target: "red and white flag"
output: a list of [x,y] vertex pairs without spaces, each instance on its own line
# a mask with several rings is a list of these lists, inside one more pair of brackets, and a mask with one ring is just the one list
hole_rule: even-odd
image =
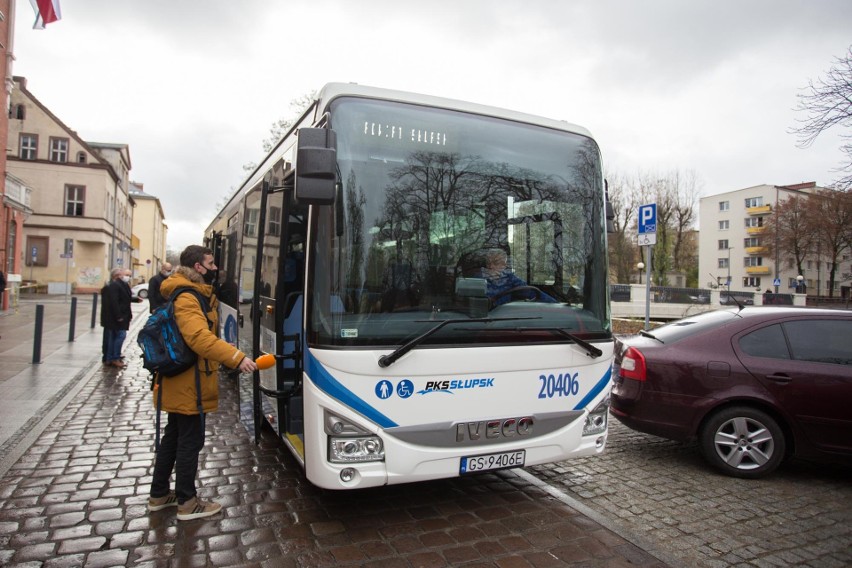
[[36,18],[33,29],[44,29],[46,24],[52,23],[61,19],[59,0],[29,0],[36,14]]

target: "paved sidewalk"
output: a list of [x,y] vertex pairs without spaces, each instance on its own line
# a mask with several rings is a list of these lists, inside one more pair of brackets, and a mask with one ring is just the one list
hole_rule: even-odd
[[[24,295],[19,303],[18,311],[8,310],[0,313],[0,423],[0,476],[17,459],[43,428],[39,424],[53,418],[64,399],[74,395],[100,363],[102,339],[102,329],[99,324],[100,306],[99,295],[85,295],[77,296],[73,341],[69,341],[71,326],[72,297],[61,295]],[[34,348],[37,305],[43,305],[43,312],[40,362],[34,363]],[[147,302],[132,304],[134,327],[143,324],[147,313]],[[92,327],[93,308],[96,316],[95,326]]]

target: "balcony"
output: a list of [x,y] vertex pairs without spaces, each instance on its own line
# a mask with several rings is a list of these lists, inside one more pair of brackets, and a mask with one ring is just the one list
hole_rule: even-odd
[[746,233],[750,235],[758,235],[763,233],[766,227],[762,226],[754,226],[752,227],[747,227],[746,229]]
[[750,266],[745,268],[746,273],[750,275],[766,275],[770,274],[770,266]]
[[771,205],[762,205],[764,206],[751,207],[746,209],[747,214],[752,215],[765,215],[771,213]]
[[765,254],[768,249],[764,246],[756,246],[754,247],[747,247],[744,249],[747,254],[752,255],[758,255]]

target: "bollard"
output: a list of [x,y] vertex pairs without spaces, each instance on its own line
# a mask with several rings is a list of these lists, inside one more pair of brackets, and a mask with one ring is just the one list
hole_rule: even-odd
[[40,304],[36,304],[35,322],[33,348],[33,353],[32,364],[39,364],[41,357],[41,346],[44,312],[44,305]]
[[93,298],[92,311],[91,320],[91,324],[90,326],[92,330],[96,327],[97,315],[98,300],[98,296],[97,292],[92,294]]
[[71,300],[70,321],[69,326],[69,332],[68,341],[72,343],[75,339],[76,310],[77,306],[77,297],[72,297]]

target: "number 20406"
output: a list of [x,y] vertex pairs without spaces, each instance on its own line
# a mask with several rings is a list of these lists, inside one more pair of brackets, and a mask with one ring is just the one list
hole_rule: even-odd
[[569,373],[561,373],[557,375],[552,374],[539,376],[540,386],[538,397],[540,399],[558,397],[564,397],[578,394],[580,387],[578,379],[578,373],[571,374]]

